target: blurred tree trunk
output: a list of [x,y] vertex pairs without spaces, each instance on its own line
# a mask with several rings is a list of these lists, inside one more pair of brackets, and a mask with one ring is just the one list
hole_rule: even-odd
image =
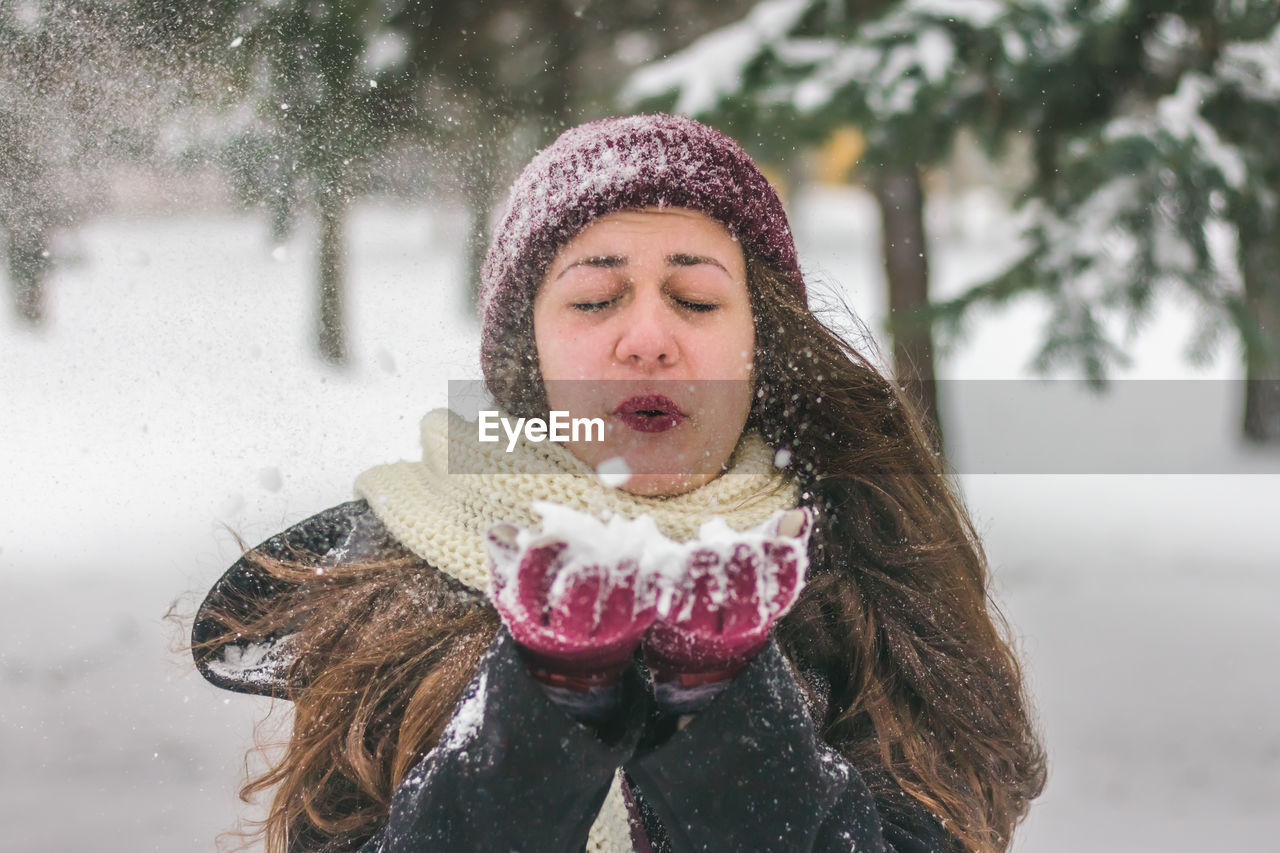
[[271,244],[275,246],[284,243],[293,231],[296,219],[296,202],[291,178],[283,178],[280,183],[269,191],[267,201]]
[[319,225],[319,277],[318,343],[321,356],[331,363],[341,365],[348,359],[343,315],[344,267],[344,224],[347,205],[346,198],[340,187],[327,183],[318,191]]
[[[464,193],[467,205],[468,221],[466,252],[466,279],[469,285],[472,305],[477,305],[481,282],[481,270],[490,239],[490,216],[498,192],[495,181],[496,159],[492,146],[482,144],[475,147],[464,159]],[[493,132],[496,140],[496,128],[491,128],[484,133]]]
[[0,248],[13,295],[16,314],[27,323],[38,324],[44,319],[44,284],[50,265],[48,241],[54,226],[64,220],[65,202],[55,182],[55,173],[43,155],[48,142],[39,135],[45,128],[35,119],[36,113],[20,113],[6,104],[0,104],[0,233],[4,234]]
[[575,85],[572,66],[576,57],[583,53],[585,47],[581,28],[582,18],[561,0],[551,0],[544,10],[546,29],[550,36],[545,69],[540,76],[538,96],[545,121],[544,136],[549,143],[572,123],[571,111],[574,103],[580,99],[580,86]]
[[[544,45],[542,66],[528,78],[529,92],[525,94],[533,103],[541,123],[537,135],[541,144],[548,144],[573,122],[572,109],[580,97],[580,88],[573,74],[573,63],[584,49],[581,16],[562,0],[545,0],[532,7]],[[467,151],[464,168],[464,192],[468,209],[466,272],[472,304],[478,304],[481,268],[491,239],[489,218],[502,190],[497,182],[500,165],[499,148],[494,145],[478,145]],[[478,74],[470,81],[483,105],[480,115],[485,116],[488,124],[478,128],[477,137],[496,140],[510,138],[513,123],[497,105],[512,95],[504,86],[494,81],[498,57],[488,57],[485,74]]]
[[917,313],[929,303],[927,250],[924,220],[924,197],[918,168],[887,166],[880,169],[872,179],[872,189],[880,207],[883,225],[883,249],[887,280],[895,375],[907,395],[919,408],[936,450],[943,450],[943,432],[938,414],[932,332],[929,324],[920,320]]
[[1280,217],[1272,217],[1271,226],[1250,238],[1243,236],[1242,264],[1246,305],[1260,332],[1260,340],[1246,346],[1246,386],[1243,426],[1244,435],[1249,440],[1261,443],[1280,443]]
[[21,319],[33,325],[39,324],[43,319],[44,281],[49,265],[46,235],[41,229],[25,229],[17,224],[10,224],[5,231],[5,249],[8,275],[13,289],[16,312]]

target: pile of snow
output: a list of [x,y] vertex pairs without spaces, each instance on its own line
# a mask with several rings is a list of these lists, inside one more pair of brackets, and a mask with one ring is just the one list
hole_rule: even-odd
[[[755,527],[740,531],[732,529],[723,518],[715,517],[701,524],[697,536],[688,542],[678,542],[662,534],[653,518],[645,514],[633,519],[616,514],[606,518],[547,501],[535,501],[531,507],[541,520],[537,528],[514,528],[514,538],[490,535],[485,543],[493,560],[496,601],[509,612],[521,611],[518,575],[523,556],[536,547],[553,543],[565,543],[546,603],[554,611],[584,578],[600,579],[598,602],[606,602],[614,589],[636,590],[632,613],[655,607],[658,618],[688,619],[694,603],[693,596],[677,596],[691,582],[688,567],[696,561],[706,577],[713,604],[723,604],[735,586],[730,577],[730,568],[746,558],[761,568],[755,575],[754,597],[762,624],[776,612],[781,565],[787,558],[766,549],[767,542],[786,548],[797,570],[801,586],[808,563],[805,539],[784,539],[777,535],[787,511],[781,509]],[[673,603],[681,600],[685,603],[679,613],[673,613]]]

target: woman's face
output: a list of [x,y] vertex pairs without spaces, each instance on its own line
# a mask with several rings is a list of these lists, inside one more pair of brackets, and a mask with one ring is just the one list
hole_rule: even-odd
[[620,488],[641,495],[674,495],[697,487],[720,475],[743,430],[751,404],[754,330],[742,248],[721,224],[698,212],[681,208],[650,208],[612,213],[594,221],[558,251],[547,270],[534,302],[534,333],[550,409],[605,421],[604,441],[567,441],[566,448],[592,468],[618,456],[632,475]]

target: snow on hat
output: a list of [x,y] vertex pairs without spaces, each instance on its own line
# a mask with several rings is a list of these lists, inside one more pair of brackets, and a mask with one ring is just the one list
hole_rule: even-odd
[[805,291],[792,235],[780,198],[752,160],[736,142],[714,129],[686,117],[659,114],[601,119],[567,130],[527,165],[515,182],[481,272],[482,362],[487,377],[525,321],[543,273],[558,250],[594,219],[619,210],[657,206],[684,207],[704,213],[724,225],[746,249],[774,269],[803,299]]

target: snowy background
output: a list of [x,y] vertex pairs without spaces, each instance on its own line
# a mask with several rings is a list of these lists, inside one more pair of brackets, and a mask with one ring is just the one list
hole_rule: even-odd
[[[164,612],[175,599],[189,612],[238,552],[231,530],[252,543],[350,496],[353,475],[375,463],[417,456],[417,421],[426,410],[445,404],[447,380],[477,377],[478,331],[460,294],[462,226],[455,216],[366,202],[352,218],[348,315],[353,366],[337,371],[311,356],[311,236],[306,228],[273,251],[263,222],[238,214],[105,219],[77,229],[73,263],[49,281],[48,323],[42,330],[0,320],[0,801],[7,849],[27,851],[208,851],[242,811],[235,798],[254,724],[270,703],[215,690],[196,677]],[[1280,459],[1238,446],[1238,401],[1229,398],[1238,358],[1225,348],[1211,367],[1194,373],[1179,354],[1192,320],[1174,307],[1156,316],[1136,348],[1131,378],[1205,380],[1223,402],[1168,418],[1157,433],[1091,398],[1077,408],[1136,446],[1145,438],[1200,461],[1180,469],[1236,473],[1137,475],[966,474],[960,482],[988,547],[996,592],[1019,638],[1050,756],[1050,783],[1017,836],[1019,851],[1265,849],[1280,833],[1280,558]],[[877,222],[872,201],[853,190],[823,190],[792,199],[793,217],[806,265],[879,330],[884,311]],[[990,270],[1010,247],[1004,215],[984,197],[936,199],[931,213],[936,287],[945,295]],[[976,324],[971,341],[941,367],[948,379],[1015,379],[1033,349],[1039,312],[1026,305]],[[955,381],[944,386],[944,419],[962,470],[965,448],[993,429]],[[1034,426],[1069,438],[1085,426],[1067,415]]]

